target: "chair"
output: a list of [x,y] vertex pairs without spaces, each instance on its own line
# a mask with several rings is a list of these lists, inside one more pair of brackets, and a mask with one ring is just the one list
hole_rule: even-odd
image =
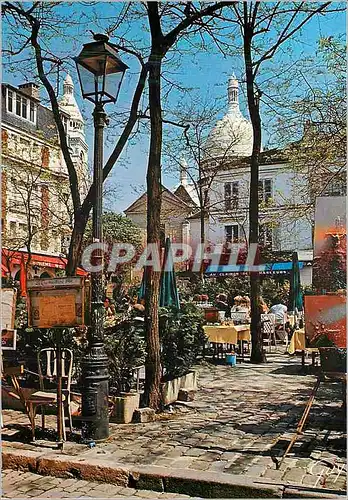
[[232,320],[234,324],[241,323],[245,323],[247,318],[247,313],[245,312],[231,312],[230,314],[231,320]]
[[[33,440],[35,440],[35,418],[38,407],[41,407],[42,428],[44,431],[45,425],[45,417],[44,406],[50,406],[57,405],[57,390],[52,388],[48,389],[45,388],[45,381],[54,382],[57,386],[57,351],[53,348],[46,348],[38,351],[38,372],[40,384],[40,390],[34,393],[26,400],[26,404],[31,425]],[[68,412],[70,430],[72,433],[71,399],[71,395],[70,391],[73,362],[73,352],[69,349],[61,348],[62,382],[62,394],[63,408],[66,408]],[[64,412],[63,410],[62,427],[63,425],[63,437],[65,441],[66,439]]]
[[271,352],[271,348],[272,342],[273,341],[275,346],[276,341],[275,340],[275,314],[261,314],[261,330],[263,339],[263,343],[264,342],[268,343],[269,347],[269,352]]

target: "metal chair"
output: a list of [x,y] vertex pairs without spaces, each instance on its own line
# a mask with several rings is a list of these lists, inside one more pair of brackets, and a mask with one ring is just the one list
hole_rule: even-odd
[[[45,415],[44,406],[50,406],[57,405],[57,390],[51,388],[45,389],[45,380],[57,385],[58,381],[57,374],[57,351],[53,348],[46,348],[38,351],[38,372],[40,384],[40,390],[32,394],[26,401],[29,417],[31,424],[32,436],[35,441],[35,418],[38,407],[41,407],[42,430],[44,430],[45,426]],[[72,433],[71,398],[71,391],[70,393],[73,362],[73,353],[70,349],[62,348],[61,353],[62,379],[62,396],[63,408],[67,409],[69,420],[69,428]],[[65,421],[63,410],[62,426],[63,428],[63,437],[66,441]],[[61,411],[58,407],[56,411]]]
[[275,340],[275,314],[261,314],[261,329],[262,333],[263,341],[264,342],[268,343],[269,347],[269,352],[271,352],[272,341],[273,341],[275,346],[276,341]]
[[243,323],[245,323],[247,318],[247,313],[245,312],[231,312],[230,314],[231,320],[232,320],[234,324]]

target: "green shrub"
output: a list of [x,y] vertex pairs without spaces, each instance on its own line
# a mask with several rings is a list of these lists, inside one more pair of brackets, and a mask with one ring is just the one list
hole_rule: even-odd
[[146,346],[143,334],[143,323],[139,323],[130,318],[128,318],[110,329],[108,335],[105,336],[105,349],[109,359],[109,380],[110,394],[117,396],[122,392],[129,392],[132,388],[134,382],[133,373],[134,369],[144,364],[146,355]]
[[174,308],[161,308],[159,318],[161,345],[162,345],[161,360],[164,373],[164,380],[167,380],[184,375],[190,370],[197,360],[203,349],[206,339],[203,328],[204,318],[201,310],[192,303],[182,303],[180,312]]

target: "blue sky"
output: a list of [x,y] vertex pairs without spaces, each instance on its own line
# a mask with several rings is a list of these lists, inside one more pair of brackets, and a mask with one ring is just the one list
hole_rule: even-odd
[[[176,81],[187,87],[193,88],[195,93],[199,93],[203,96],[209,95],[213,101],[217,98],[225,101],[227,110],[227,84],[228,76],[234,72],[239,78],[243,76],[243,59],[237,56],[225,57],[221,53],[196,52],[191,50],[181,56],[181,65],[175,72]],[[116,196],[113,200],[108,202],[108,206],[117,211],[122,211],[134,201],[146,180],[148,138],[144,136],[141,141],[127,148],[127,154],[123,156],[124,161],[114,167],[109,183],[118,187]],[[88,30],[100,31],[100,27],[88,22],[88,17],[94,9],[98,14],[101,23],[107,24],[115,9],[115,4],[100,2],[94,6],[62,5],[59,12],[70,17],[79,16],[79,20],[87,21],[83,27],[73,24],[66,27],[68,36],[65,40],[59,38],[54,45],[54,50],[64,54],[76,55],[79,51],[82,43],[90,41],[91,36]],[[277,56],[276,62],[280,65],[286,60],[287,64],[292,58],[297,59],[302,54],[306,55],[315,54],[317,41],[320,37],[333,36],[345,33],[346,29],[346,21],[344,13],[327,16],[317,16],[304,27],[302,33],[288,43],[291,54],[280,52]],[[126,57],[122,55],[122,59],[130,66],[123,83],[118,102],[114,105],[106,105],[106,112],[110,114],[118,110],[124,111],[128,108],[131,101],[133,88],[137,79],[138,64],[130,57]],[[79,105],[84,115],[88,119],[87,138],[90,148],[90,155],[92,158],[92,134],[91,119],[92,105],[81,99],[78,85],[76,85],[76,97]],[[3,80],[17,85],[23,82],[23,78],[16,71],[9,73],[5,64],[3,71]],[[163,182],[169,188],[179,183],[177,178],[164,173]],[[128,36],[146,39],[147,35],[144,29],[134,28]],[[173,91],[170,99],[171,105],[175,107],[181,97],[180,93]],[[241,108],[245,116],[248,116],[245,107],[242,87],[241,98]],[[105,159],[112,148],[107,140],[105,151]],[[71,65],[71,76],[77,84],[76,73]],[[264,123],[267,129],[267,118],[264,118]],[[266,132],[264,136],[266,144],[268,136]],[[181,49],[187,49],[186,45],[182,44]],[[3,24],[3,29],[6,37],[6,28]],[[71,8],[76,12],[71,15]]]

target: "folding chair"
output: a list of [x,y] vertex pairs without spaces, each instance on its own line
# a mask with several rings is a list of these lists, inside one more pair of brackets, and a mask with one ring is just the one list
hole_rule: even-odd
[[[38,407],[41,407],[42,430],[45,426],[45,414],[44,407],[57,405],[57,388],[52,388],[52,383],[57,384],[57,351],[53,348],[46,348],[38,351],[38,372],[40,384],[40,390],[34,393],[26,400],[32,432],[33,441],[35,438],[35,418]],[[73,352],[69,349],[61,348],[62,382],[62,392],[63,408],[66,408],[68,413],[70,430],[72,433],[71,398],[71,391],[70,393],[73,362]],[[63,437],[66,441],[65,421],[63,410]],[[45,381],[49,381],[51,386],[49,389],[45,388]],[[58,407],[56,411],[61,411]]]

